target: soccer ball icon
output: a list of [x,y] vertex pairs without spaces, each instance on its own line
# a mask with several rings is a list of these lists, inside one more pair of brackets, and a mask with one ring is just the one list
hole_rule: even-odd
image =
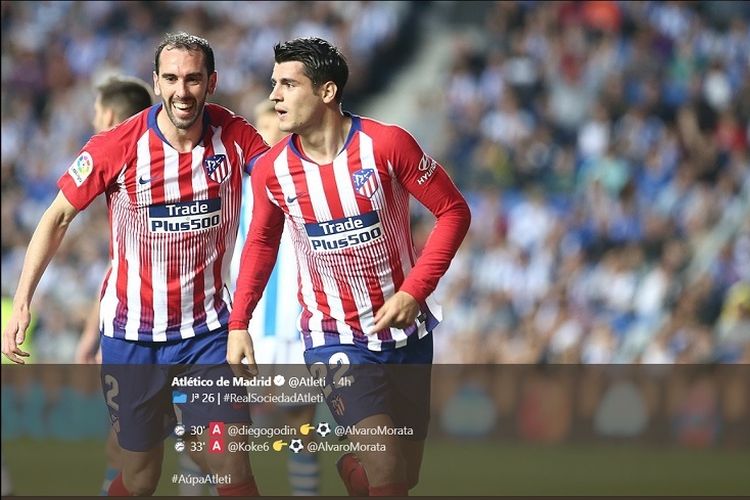
[[304,446],[301,439],[292,439],[289,448],[291,450],[296,454],[300,452],[304,447]]
[[331,432],[331,428],[327,422],[319,422],[316,428],[316,433],[320,436],[324,438]]

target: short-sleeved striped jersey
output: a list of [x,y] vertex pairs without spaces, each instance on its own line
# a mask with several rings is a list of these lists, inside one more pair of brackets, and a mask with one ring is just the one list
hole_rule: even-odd
[[219,105],[205,104],[202,141],[191,151],[184,153],[174,150],[158,129],[156,118],[163,105],[157,104],[110,130],[92,137],[58,183],[66,198],[79,210],[85,209],[97,195],[106,193],[111,225],[110,246],[111,269],[103,283],[100,311],[100,325],[104,335],[129,340],[161,342],[191,337],[226,326],[230,302],[227,289],[230,261],[236,238],[243,169],[268,147],[257,132],[247,121]]
[[[257,161],[253,173],[254,210],[248,242],[243,253],[230,329],[246,327],[273,263],[273,249],[281,236],[284,220],[294,245],[299,265],[299,297],[302,308],[300,326],[307,348],[325,345],[358,343],[376,351],[401,347],[411,338],[421,338],[433,329],[441,319],[441,309],[430,296],[458,248],[468,228],[470,215],[465,201],[440,165],[424,153],[410,134],[398,127],[351,115],[352,127],[343,149],[330,164],[316,164],[302,153],[297,135],[291,135],[274,146]],[[406,291],[420,303],[421,313],[414,324],[404,329],[390,328],[374,333],[374,313],[398,290]],[[411,238],[409,203],[410,193],[438,217],[436,227],[418,262]]]

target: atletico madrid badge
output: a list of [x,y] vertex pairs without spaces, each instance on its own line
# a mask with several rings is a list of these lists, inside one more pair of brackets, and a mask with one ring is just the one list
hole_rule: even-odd
[[228,162],[225,154],[219,154],[217,155],[213,155],[205,158],[203,164],[209,177],[216,182],[223,182],[228,176],[230,171]]
[[352,179],[355,190],[360,195],[370,198],[376,193],[379,187],[379,186],[375,169],[365,168],[354,172],[352,175]]

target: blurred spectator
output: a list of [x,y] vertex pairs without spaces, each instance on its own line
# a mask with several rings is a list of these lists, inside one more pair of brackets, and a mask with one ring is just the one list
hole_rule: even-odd
[[[465,336],[461,322],[440,331],[446,345],[477,341],[495,352],[494,361],[514,363],[556,362],[613,363],[740,362],[750,343],[745,296],[750,282],[750,167],[748,156],[750,101],[750,60],[740,55],[750,41],[749,9],[723,5],[733,13],[722,20],[704,14],[712,9],[708,2],[499,2],[487,7],[485,30],[467,38],[459,29],[446,96],[446,142],[443,157],[464,191],[482,192],[482,200],[500,200],[473,204],[475,225],[458,258],[475,264],[448,271],[459,276],[442,285],[451,288],[444,307],[454,312],[456,297],[475,297],[471,324],[485,325],[486,336]],[[507,220],[507,233],[490,239],[489,217]],[[437,357],[451,363],[447,351],[437,349]]]

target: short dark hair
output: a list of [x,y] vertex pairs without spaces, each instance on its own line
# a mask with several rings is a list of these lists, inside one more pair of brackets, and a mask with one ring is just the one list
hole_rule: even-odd
[[204,59],[209,77],[215,70],[215,62],[213,50],[207,40],[203,38],[183,32],[177,33],[167,33],[165,37],[157,48],[155,53],[154,64],[154,70],[157,75],[159,74],[159,58],[164,48],[178,48],[193,51],[200,50],[204,55]]
[[122,76],[112,76],[96,87],[97,92],[102,106],[113,109],[117,117],[117,121],[123,121],[133,115],[152,105],[152,98],[148,84],[144,81],[138,78]]
[[329,81],[333,81],[337,85],[336,102],[341,103],[343,92],[349,73],[347,62],[340,50],[329,42],[320,38],[312,37],[305,37],[292,40],[274,45],[275,63],[294,61],[303,62],[305,75],[312,81],[314,88]]

